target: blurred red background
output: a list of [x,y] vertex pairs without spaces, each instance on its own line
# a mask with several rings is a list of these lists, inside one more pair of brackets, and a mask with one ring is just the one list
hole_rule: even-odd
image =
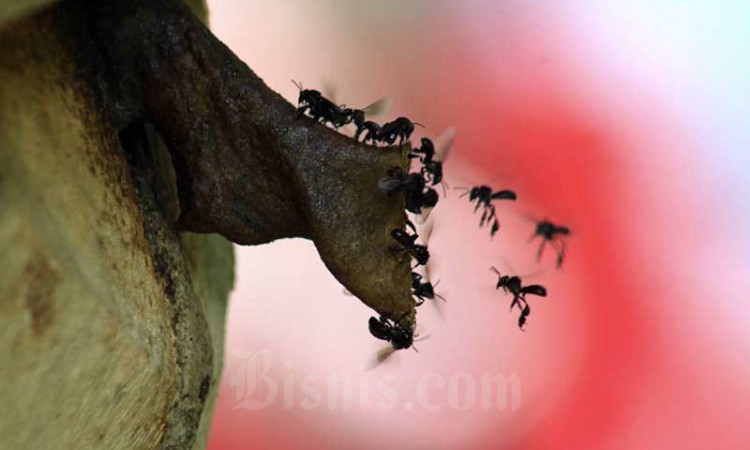
[[[225,369],[208,448],[454,448],[750,448],[750,432],[743,425],[748,413],[747,312],[736,306],[747,291],[747,261],[725,242],[728,213],[714,203],[718,189],[702,149],[668,80],[656,79],[642,48],[651,44],[608,33],[606,12],[546,2],[464,2],[332,1],[241,2],[209,1],[213,31],[272,87],[292,101],[297,97],[292,78],[311,88],[333,86],[338,103],[361,106],[385,95],[395,100],[388,117],[405,115],[427,126],[423,133],[434,138],[450,125],[457,128],[457,138],[445,170],[451,187],[487,183],[518,192],[518,205],[499,208],[503,227],[492,243],[466,201],[451,191],[434,212],[435,230],[430,242],[435,261],[432,272],[448,302],[442,310],[421,307],[418,327],[431,338],[419,344],[420,353],[404,352],[371,371],[362,367],[378,347],[365,328],[371,312],[341,289],[321,265],[310,242],[284,241],[257,248],[238,248],[238,284],[230,305]],[[241,407],[237,381],[248,355],[263,348],[273,355],[273,365],[266,374],[281,384],[291,376],[342,374],[357,382],[387,378],[408,398],[416,382],[427,373],[519,376],[523,401],[517,410],[395,408],[388,411],[357,406],[350,409],[285,407],[281,400],[254,412]],[[489,266],[510,266],[519,273],[535,273],[533,281],[548,286],[550,296],[532,302],[533,313],[525,333],[518,330],[506,298],[496,292]],[[572,227],[568,260],[563,270],[555,271],[551,253],[540,265],[534,261],[535,245],[527,242],[534,228],[528,217],[553,219]]]

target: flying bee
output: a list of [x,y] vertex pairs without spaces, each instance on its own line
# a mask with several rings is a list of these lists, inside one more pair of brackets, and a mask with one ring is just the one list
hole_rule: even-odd
[[481,185],[466,190],[460,197],[469,196],[469,202],[476,202],[474,213],[483,206],[483,212],[479,226],[482,227],[486,224],[491,224],[490,232],[490,236],[493,237],[499,229],[499,220],[497,219],[495,207],[492,202],[495,200],[506,200],[515,201],[517,197],[515,192],[511,190],[502,190],[493,192],[491,187],[486,185]]
[[514,298],[511,304],[511,309],[515,306],[519,306],[519,300],[529,294],[545,297],[547,293],[546,288],[540,285],[534,285],[522,286],[522,279],[518,276],[503,275],[497,268],[491,266],[490,270],[496,273],[498,277],[498,280],[496,284],[496,289],[503,289],[503,292],[512,294]]
[[378,140],[392,146],[398,138],[400,147],[404,142],[409,140],[414,130],[415,125],[423,127],[421,124],[415,123],[404,117],[400,117],[390,122],[388,122],[382,125]]
[[519,328],[523,328],[530,313],[530,308],[526,299],[526,295],[534,295],[542,297],[546,297],[547,293],[546,288],[540,285],[533,285],[523,286],[521,278],[516,276],[503,275],[496,267],[491,267],[490,270],[496,273],[498,277],[496,285],[496,289],[503,289],[506,294],[510,293],[513,297],[510,307],[511,312],[515,306],[522,310],[518,320]]
[[438,298],[443,301],[447,301],[445,298],[435,293],[434,289],[440,282],[433,284],[428,281],[423,281],[423,276],[415,272],[411,272],[412,280],[412,291],[414,296],[417,297],[417,306],[423,304],[426,299],[433,299]]
[[508,200],[515,201],[517,197],[514,191],[508,190],[504,190],[493,192],[491,187],[485,185],[481,185],[465,190],[466,192],[460,196],[463,197],[469,194],[469,201],[472,202],[476,201],[475,213],[481,205],[486,208],[492,207],[492,200]]
[[570,235],[570,231],[568,227],[557,225],[547,220],[542,220],[536,224],[535,232],[531,237],[532,240],[538,236],[542,239],[536,257],[539,262],[542,256],[545,245],[548,243],[555,249],[557,256],[556,268],[560,269],[565,258],[566,246],[566,237]]
[[405,257],[412,257],[416,262],[415,267],[422,265],[426,265],[430,256],[427,246],[415,243],[419,237],[416,233],[410,235],[407,231],[399,229],[393,229],[391,233],[392,238],[401,246],[392,245],[389,249],[393,252],[404,252]]

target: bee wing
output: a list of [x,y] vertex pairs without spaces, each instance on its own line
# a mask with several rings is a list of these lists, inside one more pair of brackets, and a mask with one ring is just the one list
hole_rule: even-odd
[[549,269],[545,268],[541,269],[539,269],[529,273],[525,273],[524,275],[519,275],[519,277],[523,280],[532,279],[536,277],[549,271]]
[[322,92],[324,97],[328,99],[336,105],[337,88],[335,84],[325,79],[322,83]]
[[402,180],[392,177],[386,177],[379,180],[378,184],[378,188],[382,191],[387,193],[397,189],[401,186]]
[[415,216],[415,221],[419,224],[421,225],[426,223],[433,209],[433,207],[422,207],[420,211],[421,211],[421,213]]
[[[432,302],[435,309],[440,319],[444,321],[445,319],[444,303],[447,303],[447,299],[439,293],[433,292],[435,297]],[[436,281],[438,282],[433,283],[433,290],[435,290],[440,282],[440,280]]]
[[380,365],[387,361],[396,351],[392,345],[387,346],[377,351],[373,358],[364,364],[364,369],[368,371],[376,368]]
[[433,231],[434,231],[435,223],[436,222],[432,221],[428,223],[425,226],[420,229],[420,237],[425,246],[429,243],[429,239]]
[[547,293],[547,291],[545,287],[540,285],[530,285],[522,288],[521,291],[524,294],[531,294],[536,295],[542,297],[546,297]]
[[492,199],[509,200],[515,201],[517,198],[517,196],[515,192],[511,190],[503,190],[493,193],[491,197]]
[[512,276],[517,275],[517,272],[510,261],[506,257],[498,256],[500,268],[500,270],[494,267],[491,267],[490,270],[492,270],[499,276],[505,275]]
[[384,97],[367,106],[362,109],[368,117],[372,117],[382,115],[386,113],[391,107],[392,103],[392,99],[389,97]]
[[[445,298],[435,292],[436,299],[430,302],[435,309],[437,314],[442,321],[445,321],[445,312],[442,303],[447,302]],[[432,258],[424,268],[424,273],[423,282],[431,282],[431,274],[433,263]],[[430,335],[425,335],[419,339],[415,339],[415,343],[419,340],[426,339]],[[433,284],[433,291],[440,282],[439,280]]]
[[447,157],[448,153],[452,147],[455,139],[456,129],[453,127],[449,127],[441,133],[436,139],[438,143],[436,147],[435,160],[438,161],[444,161]]
[[416,352],[419,353],[419,351],[415,344],[418,342],[423,341],[427,339],[431,336],[430,334],[424,335],[415,334],[412,345],[412,349]]

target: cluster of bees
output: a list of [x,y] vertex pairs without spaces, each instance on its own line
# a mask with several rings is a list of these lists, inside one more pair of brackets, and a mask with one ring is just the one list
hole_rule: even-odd
[[[451,142],[437,149],[430,138],[421,138],[421,146],[409,152],[408,157],[419,162],[419,170],[407,173],[400,167],[392,166],[378,184],[379,189],[390,196],[403,194],[405,210],[415,215],[418,222],[423,223],[437,203],[440,196],[434,187],[440,184],[445,188],[443,177],[443,161]],[[399,147],[408,142],[417,124],[403,116],[382,125],[366,118],[378,108],[378,102],[363,109],[356,109],[336,104],[315,90],[305,89],[295,82],[299,90],[298,115],[308,114],[317,122],[330,125],[335,129],[351,124],[357,127],[353,138],[364,143],[394,145],[398,141]],[[517,197],[513,190],[495,190],[486,184],[465,189],[461,197],[469,196],[469,202],[475,204],[474,212],[483,209],[479,227],[489,227],[491,239],[500,230],[495,201],[515,201]],[[526,295],[546,297],[547,289],[540,285],[524,285],[520,276],[503,274],[493,266],[492,269],[497,275],[496,289],[501,289],[512,296],[511,311],[516,307],[520,312],[517,325],[523,330],[531,311]],[[369,318],[369,330],[374,337],[391,343],[393,351],[412,347],[414,340],[414,328],[404,322],[405,315],[395,321],[383,316]],[[393,229],[390,234],[395,242],[390,248],[392,252],[402,254],[404,262],[414,260],[413,270],[420,266],[426,266],[430,257],[426,242],[418,243],[420,237],[414,224],[407,220],[407,229]],[[570,233],[569,228],[544,220],[537,223],[532,238],[540,237],[541,241],[536,257],[539,262],[547,243],[557,252],[557,269],[561,267],[565,257],[566,238]],[[427,300],[446,300],[435,292],[435,286],[422,274],[412,271],[412,292],[416,306],[420,306]]]
[[[438,202],[439,196],[434,187],[442,182],[442,162],[436,153],[434,143],[428,138],[421,138],[421,147],[411,151],[409,155],[410,159],[416,159],[421,163],[420,171],[405,173],[401,167],[392,167],[378,184],[379,189],[390,196],[403,193],[405,210],[415,214],[419,222],[424,222]],[[402,253],[405,261],[415,260],[413,268],[427,265],[430,257],[425,238],[423,244],[416,243],[420,237],[414,224],[407,219],[407,229],[392,229],[391,235],[395,242],[389,249],[395,253]],[[414,332],[410,326],[402,324],[403,317],[397,321],[391,322],[385,317],[376,318],[372,317],[369,323],[370,332],[376,337],[390,342],[395,350],[409,348],[414,343]],[[435,293],[434,285],[422,274],[412,271],[412,292],[416,306],[420,306],[427,300],[446,299]],[[405,138],[410,139],[411,132]]]
[[376,102],[362,109],[349,108],[344,105],[338,105],[322,95],[320,91],[309,89],[304,89],[301,84],[292,81],[299,88],[298,106],[297,110],[300,115],[307,113],[317,122],[330,125],[337,129],[350,124],[354,124],[356,128],[354,139],[358,142],[361,136],[364,143],[393,145],[398,140],[400,146],[409,139],[414,130],[415,125],[422,126],[404,117],[400,117],[390,122],[381,125],[371,120],[367,120],[367,115],[378,109],[382,102]]
[[[393,145],[397,142],[400,147],[409,140],[416,126],[422,126],[404,117],[400,117],[382,125],[367,119],[367,114],[373,114],[379,107],[380,101],[361,109],[350,108],[345,105],[339,105],[324,96],[320,91],[303,88],[301,84],[293,81],[299,90],[297,115],[307,114],[316,122],[332,126],[335,130],[353,123],[356,128],[353,138],[358,141],[362,138],[362,143]],[[392,167],[377,186],[390,197],[402,192],[405,199],[405,209],[415,214],[423,214],[424,219],[437,203],[439,197],[436,191],[427,185],[436,185],[442,182],[442,163],[435,158],[435,148],[430,139],[422,138],[422,147],[409,153],[409,158],[418,158],[423,167],[418,173],[405,173],[401,167]],[[405,321],[407,314],[395,321],[384,316],[369,318],[369,330],[374,337],[390,342],[394,350],[410,348],[414,341],[414,328]],[[419,236],[413,223],[406,221],[414,233],[401,229],[392,229],[391,235],[395,242],[390,248],[393,253],[402,253],[404,263],[413,259],[417,262],[412,268],[426,265],[430,256],[427,246],[417,243]],[[418,273],[412,272],[412,288],[420,306],[427,299],[436,297],[433,285]]]

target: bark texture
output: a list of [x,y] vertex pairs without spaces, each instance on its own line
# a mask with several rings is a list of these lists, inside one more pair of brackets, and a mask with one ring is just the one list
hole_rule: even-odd
[[174,223],[179,212],[174,171],[168,151],[156,134],[144,127],[130,150],[147,145],[151,162],[140,167],[125,149],[102,96],[103,80],[80,65],[80,44],[63,4],[0,25],[0,247],[0,381],[0,448],[16,449],[75,448],[203,448],[216,386],[221,372],[226,301],[234,280],[232,244],[218,235],[178,233]]

